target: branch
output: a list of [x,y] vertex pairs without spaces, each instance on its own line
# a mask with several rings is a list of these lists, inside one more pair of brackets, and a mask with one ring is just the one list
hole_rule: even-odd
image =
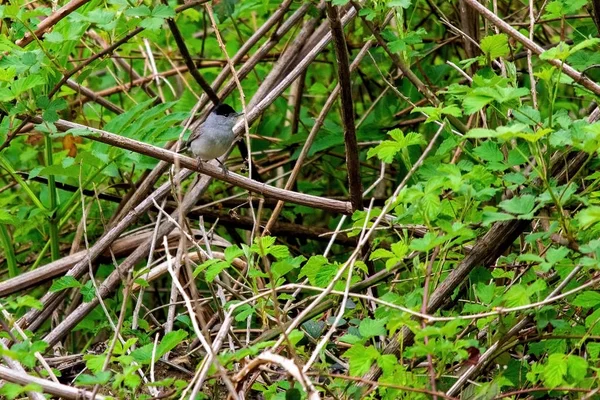
[[[44,392],[66,399],[78,400],[82,398],[87,399],[92,399],[93,397],[92,393],[79,388],[76,388],[46,380],[41,378],[22,373],[16,372],[3,366],[0,366],[0,378],[4,380],[22,385],[35,384],[40,386]],[[95,397],[98,400],[104,400],[105,396],[96,394]]]
[[[211,164],[199,161],[163,148],[158,147],[97,129],[91,128],[64,120],[59,120],[54,124],[59,130],[64,131],[71,129],[86,129],[90,131],[90,135],[81,135],[93,140],[142,154],[173,164],[177,162],[183,167],[224,181],[247,190],[277,199],[328,211],[346,214],[353,212],[351,206],[348,202],[330,199],[317,196],[304,194],[282,189],[255,181]],[[31,119],[39,123],[43,120],[37,116]]]
[[71,13],[88,2],[90,0],[73,0],[62,7],[39,23],[33,35],[29,32],[21,39],[16,42],[17,46],[24,47],[33,41],[34,37],[41,38],[49,29]]
[[352,94],[352,87],[350,76],[349,59],[343,29],[337,8],[327,1],[326,10],[330,24],[338,66],[338,77],[341,90],[342,118],[344,129],[344,134],[350,198],[353,210],[362,210],[362,189],[359,160],[359,153],[356,135]]
[[213,103],[214,105],[218,105],[220,103],[220,99],[212,88],[199,72],[194,63],[183,38],[173,18],[168,18],[166,21],[173,35],[173,37],[177,45],[187,67],[192,76],[201,87]]

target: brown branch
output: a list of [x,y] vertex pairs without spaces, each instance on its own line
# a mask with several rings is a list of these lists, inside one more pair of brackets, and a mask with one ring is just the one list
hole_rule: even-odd
[[191,56],[183,38],[173,18],[168,18],[166,21],[173,35],[173,37],[177,45],[187,67],[192,76],[205,92],[214,105],[218,105],[221,101],[213,89],[199,72]]
[[349,59],[346,46],[343,29],[337,8],[327,1],[326,10],[330,24],[337,61],[338,77],[341,90],[341,105],[342,121],[344,128],[344,134],[346,153],[346,159],[348,174],[349,190],[353,211],[362,209],[362,189],[359,159],[359,153],[356,135],[352,94],[352,88],[350,76]]
[[[64,274],[75,266],[75,265],[83,260],[87,264],[87,250],[83,250],[69,255],[33,270],[25,272],[13,278],[0,282],[0,298],[8,295],[26,290],[56,277]],[[136,248],[147,240],[152,235],[152,231],[121,237],[114,241],[110,247],[110,251],[106,250],[102,251],[98,256],[110,259],[111,254],[118,258],[128,255]],[[178,231],[173,231],[169,236],[169,240],[178,240],[180,236]]]
[[[57,120],[54,125],[63,132],[72,129],[89,129],[90,134],[84,136],[90,139],[149,156],[173,164],[178,162],[180,166],[224,181],[247,190],[277,199],[328,211],[347,214],[352,212],[351,205],[347,202],[329,199],[317,196],[304,194],[278,188],[264,184],[225,170],[209,163],[202,162],[166,149],[154,146],[108,132],[63,120]],[[39,116],[31,118],[38,123],[42,120]]]
[[33,35],[29,32],[21,39],[16,42],[17,46],[24,47],[33,41],[35,37],[40,38],[53,26],[78,8],[86,4],[90,0],[72,0],[52,14],[39,23]]
[[[308,156],[311,146],[315,139],[317,134],[322,126],[329,111],[333,105],[341,90],[339,82],[330,94],[319,114],[305,142],[288,179],[285,186],[286,189],[291,189],[296,180],[305,161]],[[264,229],[264,233],[268,233],[273,225],[276,221],[284,205],[284,202],[278,202],[269,219]],[[372,46],[373,42],[371,39],[363,47],[355,59],[350,67],[351,72],[355,69],[367,53],[368,49]]]
[[[312,6],[311,4],[302,4],[285,22],[281,24],[269,38],[246,62],[238,71],[238,76],[241,80],[250,73],[260,60],[264,58],[268,53],[290,29],[300,21]],[[237,64],[262,37],[277,23],[282,19],[291,3],[291,0],[286,0],[260,28],[244,43],[238,52],[232,58],[232,63]],[[223,68],[212,84],[214,91],[219,89],[231,72],[230,68]],[[235,87],[235,83],[232,79],[225,89],[221,90],[219,94],[220,98],[225,98],[232,92]],[[199,102],[199,108],[201,109],[206,106],[207,97],[202,96]]]
[[[327,242],[331,240],[330,235],[331,231],[330,229],[313,226],[305,226],[300,224],[281,222],[277,222],[270,228],[270,233],[274,235],[283,237],[287,236],[297,238],[303,238]],[[207,221],[212,222],[218,220],[219,224],[229,225],[236,228],[251,230],[254,226],[255,222],[251,217],[243,216],[232,216],[228,213],[218,212],[210,210],[203,209],[196,211],[193,210],[187,215],[197,217],[202,216]],[[354,247],[357,243],[357,237],[349,237],[343,233],[338,233],[335,239],[335,243]]]
[[[31,384],[39,385],[42,389],[44,393],[48,393],[60,398],[76,400],[83,399],[92,399],[93,397],[92,393],[81,389],[58,383],[34,376],[12,370],[3,366],[0,366],[0,378],[9,382],[25,386]],[[96,400],[102,400],[106,398],[102,395],[95,395]]]
[[124,110],[101,96],[93,91],[81,85],[70,79],[66,81],[66,85],[70,88],[83,95],[90,100],[95,102],[100,105],[117,114],[121,114],[125,112]]

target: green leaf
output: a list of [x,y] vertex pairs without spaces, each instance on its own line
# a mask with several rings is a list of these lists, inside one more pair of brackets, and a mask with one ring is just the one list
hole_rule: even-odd
[[301,263],[307,259],[303,256],[299,256],[294,258],[289,257],[285,259],[274,262],[271,266],[271,271],[275,279],[277,279],[285,275],[289,272],[295,269],[300,267]]
[[24,386],[17,384],[9,382],[4,382],[0,390],[0,395],[7,399],[11,400],[19,397],[24,394],[28,392],[42,393],[43,391],[42,387],[37,384],[28,384]]
[[511,199],[500,202],[499,205],[504,211],[515,214],[527,214],[531,213],[534,209],[535,205],[535,196],[529,195],[523,195],[518,197],[514,197]]
[[387,319],[374,319],[366,318],[361,321],[359,327],[359,331],[362,337],[366,339],[366,338],[370,338],[376,336],[384,336],[388,333],[384,325],[387,323]]
[[67,275],[60,278],[54,281],[49,290],[51,292],[56,292],[64,290],[70,288],[79,288],[83,285],[76,279],[72,276]]
[[574,13],[578,11],[587,4],[587,0],[555,0],[548,3],[546,7],[547,18],[559,18],[568,14]]
[[76,376],[75,382],[79,385],[85,386],[102,385],[106,385],[109,381],[112,375],[111,371],[99,371],[94,375],[83,374]]
[[228,247],[227,247],[224,252],[225,258],[227,262],[231,263],[235,258],[243,256],[244,254],[243,250],[238,247],[238,246],[233,245]]
[[481,40],[481,49],[488,58],[493,60],[499,57],[504,57],[508,55],[510,51],[508,44],[508,36],[505,34],[499,34],[495,35],[486,37]]
[[579,356],[573,355],[569,355],[567,359],[567,370],[568,376],[572,378],[575,382],[579,382],[583,381],[587,374],[588,362],[583,358]]
[[315,277],[314,275],[314,280],[311,281],[309,276],[309,280],[311,285],[319,287],[325,287],[329,285],[329,284],[335,276],[338,270],[338,266],[329,264],[323,267],[317,271]]
[[600,343],[590,342],[589,341],[586,345],[587,352],[592,360],[598,360],[600,355]]
[[551,354],[548,358],[546,365],[544,367],[542,374],[543,380],[546,386],[550,388],[554,388],[559,386],[563,383],[565,375],[567,374],[567,362],[566,358],[564,354]]
[[350,375],[355,376],[360,376],[368,372],[374,361],[378,359],[380,353],[372,346],[365,347],[361,344],[355,344],[343,354],[348,360],[350,365],[349,370]]
[[163,4],[158,4],[152,11],[152,16],[158,18],[172,18],[176,17],[175,10],[167,5]]
[[95,289],[92,282],[89,279],[84,285],[80,287],[80,291],[82,295],[82,298],[85,303],[88,303],[92,301],[95,297]]
[[412,0],[390,0],[387,2],[387,6],[390,7],[400,7],[405,9],[409,8],[412,2]]
[[504,294],[503,298],[505,302],[507,307],[511,308],[513,307],[517,307],[525,305],[530,304],[530,300],[529,298],[527,289],[521,285],[514,285]]
[[391,163],[397,153],[410,146],[424,144],[425,142],[422,136],[413,132],[409,133],[405,136],[403,132],[399,129],[395,129],[387,133],[392,137],[393,140],[384,140],[376,147],[369,149],[367,155],[369,159],[375,156],[386,163]]
[[[181,329],[176,331],[171,331],[164,336],[156,348],[155,359],[156,361],[158,359],[181,343],[189,334]],[[149,364],[152,360],[152,354],[154,343],[150,343],[135,350],[130,354],[136,362],[143,364]]]
[[581,211],[577,214],[576,218],[579,222],[582,229],[586,229],[599,222],[600,222],[600,206],[592,206],[587,208],[586,208]]
[[558,60],[565,61],[570,54],[570,46],[563,42],[560,42],[559,44],[543,52],[539,57],[540,59],[545,60],[557,59]]
[[578,307],[587,307],[585,308],[595,307],[600,304],[600,293],[593,291],[586,291],[581,293],[573,300],[571,304]]
[[230,264],[225,261],[221,260],[219,260],[216,262],[211,264],[206,271],[205,277],[207,282],[213,282],[217,275],[224,270],[230,266]]

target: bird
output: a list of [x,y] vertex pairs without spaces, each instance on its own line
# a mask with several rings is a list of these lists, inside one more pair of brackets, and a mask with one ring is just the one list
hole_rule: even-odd
[[232,129],[239,116],[243,115],[243,113],[237,113],[232,107],[225,103],[221,103],[212,110],[206,120],[193,131],[186,143],[195,157],[202,161],[208,161],[216,159],[225,153],[234,141],[236,136]]

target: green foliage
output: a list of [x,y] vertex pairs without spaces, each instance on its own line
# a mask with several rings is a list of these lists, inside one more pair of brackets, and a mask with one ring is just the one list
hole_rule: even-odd
[[[323,398],[365,398],[355,381],[376,368],[381,373],[367,398],[414,399],[437,397],[427,391],[446,392],[490,348],[496,349],[479,373],[469,377],[454,397],[483,399],[537,387],[534,397],[573,398],[598,386],[600,299],[597,289],[600,254],[600,123],[587,120],[599,94],[588,89],[600,80],[599,34],[583,0],[554,0],[534,6],[533,39],[546,50],[530,56],[520,36],[476,15],[471,47],[448,26],[466,27],[456,3],[383,0],[362,2],[358,15],[344,27],[345,47],[351,61],[364,54],[350,75],[361,189],[349,186],[349,144],[341,101],[334,100],[309,148],[303,148],[337,83],[341,67],[330,43],[283,94],[262,108],[258,120],[249,122],[251,169],[243,140],[227,161],[229,180],[213,180],[192,203],[184,199],[192,181],[173,182],[179,167],[163,170],[148,189],[172,182],[164,207],[188,236],[182,247],[169,235],[172,264],[195,312],[190,316],[165,269],[165,250],[158,236],[151,261],[145,256],[128,271],[120,271],[121,286],[107,295],[103,282],[130,254],[146,250],[159,215],[155,206],[112,220],[135,191],[144,187],[160,160],[106,143],[97,129],[161,148],[192,133],[187,118],[204,91],[191,74],[166,21],[176,23],[200,75],[211,85],[233,58],[240,83],[228,76],[217,90],[222,101],[254,118],[255,93],[271,93],[331,27],[317,2],[294,2],[245,54],[233,57],[274,13],[283,2],[226,0],[210,2],[227,55],[223,53],[204,5],[172,2],[91,1],[68,13],[28,44],[20,46],[55,9],[17,0],[0,5],[0,234],[2,279],[13,278],[56,260],[63,267],[89,250],[121,220],[129,223],[118,241],[89,263],[85,280],[65,273],[22,293],[0,282],[3,317],[9,329],[28,312],[44,309],[40,299],[47,293],[65,296],[52,321],[66,321],[65,312],[104,299],[61,339],[64,355],[83,354],[86,371],[78,370],[74,385],[118,398],[181,397],[191,378],[210,358],[205,347],[191,349],[197,322],[210,345],[220,344],[197,398],[227,398],[224,373],[247,398],[306,399],[309,393],[279,365],[255,358],[270,353],[286,358],[305,371]],[[32,332],[1,334],[12,342],[1,354],[16,360],[30,373],[47,374],[33,354],[54,350],[43,340],[55,325],[44,323]],[[529,23],[524,1],[499,3],[498,16],[529,37]],[[258,188],[250,193],[234,183],[251,171],[253,180],[280,188],[282,208]],[[362,207],[337,213],[317,204],[348,200],[355,190],[366,191]],[[19,398],[41,388],[3,383],[1,398]],[[290,16],[307,5],[306,13],[287,33],[280,33]],[[293,183],[285,186],[302,153],[307,155]],[[344,18],[348,0],[330,0]],[[118,47],[92,61],[95,54],[123,39]],[[176,209],[194,203],[184,222]],[[320,197],[294,204],[301,195],[283,189]],[[296,38],[314,24],[315,37]],[[242,65],[260,55],[261,61],[250,69]],[[498,228],[512,226],[507,236],[498,237]],[[367,53],[358,51],[367,40],[374,40]],[[63,132],[64,121],[80,124]],[[282,69],[270,80],[276,61]],[[123,244],[144,243],[138,251]],[[210,103],[194,117],[207,115]],[[144,381],[155,368],[156,380]],[[168,354],[173,365],[158,360]],[[513,336],[516,323],[526,324]],[[281,213],[271,225],[274,209]],[[376,28],[375,36],[363,19]]]

